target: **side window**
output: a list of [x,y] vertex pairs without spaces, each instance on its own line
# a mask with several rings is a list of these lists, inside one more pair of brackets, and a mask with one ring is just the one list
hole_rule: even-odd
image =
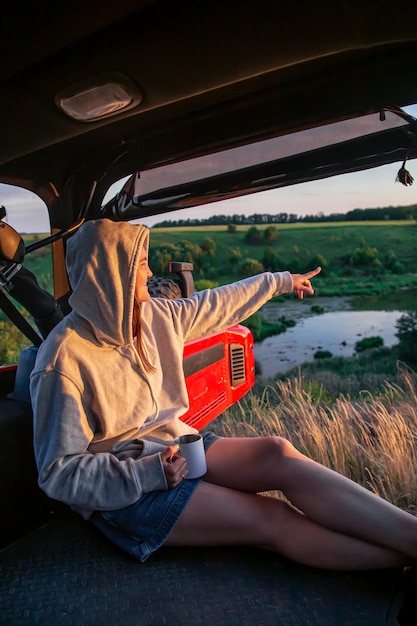
[[[26,246],[50,234],[49,218],[46,206],[34,193],[11,185],[0,184],[0,208],[1,219],[21,235]],[[16,363],[22,349],[29,345],[30,341],[9,319],[0,307],[0,365],[6,365]],[[53,290],[52,258],[51,246],[32,251],[33,252],[25,256],[23,266],[35,275],[40,287],[52,294]],[[6,295],[28,321],[33,326],[33,321],[30,314],[13,297],[13,288],[9,290],[2,286],[3,295]]]

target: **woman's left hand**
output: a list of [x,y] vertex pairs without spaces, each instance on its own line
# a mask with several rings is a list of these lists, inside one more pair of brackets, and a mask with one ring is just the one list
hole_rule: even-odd
[[314,290],[312,287],[310,280],[314,277],[321,272],[321,266],[313,270],[304,274],[292,274],[293,290],[297,295],[299,299],[303,299],[304,294],[310,295],[314,295]]

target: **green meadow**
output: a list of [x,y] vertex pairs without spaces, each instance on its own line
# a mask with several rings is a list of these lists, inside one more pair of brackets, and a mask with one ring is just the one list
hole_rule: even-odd
[[[248,226],[237,226],[235,232],[229,233],[226,226],[151,229],[151,250],[168,245],[178,247],[180,243],[186,241],[195,246],[202,247],[207,239],[214,241],[214,249],[208,260],[204,258],[202,263],[195,263],[195,279],[206,279],[223,284],[244,276],[242,268],[246,259],[256,260],[265,269],[282,270],[287,269],[293,272],[304,272],[321,264],[323,273],[314,282],[321,295],[361,295],[367,293],[384,293],[400,287],[414,287],[417,283],[417,226],[415,222],[393,221],[375,222],[354,222],[305,224],[301,223],[274,226],[274,237],[266,242],[262,241],[262,234],[271,225],[257,225],[261,240],[258,244],[247,243]],[[270,264],[265,262],[265,256],[269,257]]]
[[[271,225],[256,225],[261,237],[260,243],[252,244],[245,240],[250,226],[237,226],[235,232],[229,233],[226,226],[170,228],[151,228],[150,256],[157,266],[152,266],[155,275],[167,275],[167,261],[171,258],[193,262],[195,281],[208,280],[220,285],[241,278],[245,273],[242,268],[247,258],[263,265],[257,269],[287,270],[294,272],[304,272],[320,264],[323,272],[314,282],[321,295],[362,295],[366,293],[387,293],[398,288],[417,286],[417,224],[413,221],[380,221],[382,222],[301,223],[277,225],[274,229],[272,240],[262,241],[262,233]],[[26,257],[25,264],[37,277],[43,287],[52,290],[52,274],[50,250],[46,248],[35,251]],[[166,250],[165,261],[159,266],[157,253],[162,249]],[[28,244],[41,236],[27,236],[24,243]],[[265,257],[269,254],[272,267],[265,267]],[[209,250],[204,250],[210,240]]]

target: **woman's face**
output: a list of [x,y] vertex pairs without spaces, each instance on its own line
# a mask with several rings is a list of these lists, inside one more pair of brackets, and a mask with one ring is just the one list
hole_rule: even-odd
[[150,295],[147,286],[147,280],[152,276],[152,272],[148,265],[148,246],[144,245],[142,249],[137,272],[136,279],[135,298],[137,302],[144,302],[150,300]]

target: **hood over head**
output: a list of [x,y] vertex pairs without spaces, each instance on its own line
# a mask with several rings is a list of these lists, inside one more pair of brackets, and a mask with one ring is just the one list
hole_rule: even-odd
[[145,244],[148,248],[149,231],[146,227],[125,222],[114,222],[108,218],[85,222],[67,242],[66,263],[72,294],[69,300],[72,310],[90,323],[93,328],[98,341],[114,345],[124,345],[132,341],[132,318],[137,270],[142,249]]

